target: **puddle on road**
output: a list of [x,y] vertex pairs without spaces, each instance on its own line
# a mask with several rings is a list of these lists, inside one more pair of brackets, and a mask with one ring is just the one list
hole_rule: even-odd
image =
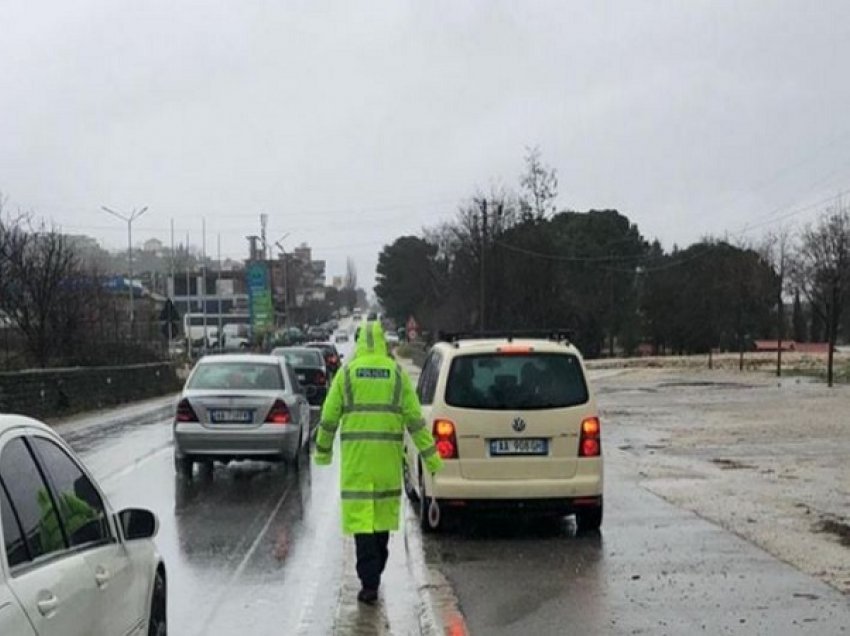
[[675,381],[659,383],[658,388],[712,388],[735,389],[752,389],[763,388],[758,385],[734,382],[708,381]]
[[658,389],[651,387],[622,387],[602,386],[596,389],[597,395],[604,394],[653,394],[658,392]]
[[840,544],[846,547],[850,547],[850,524],[842,520],[825,517],[815,526],[815,532],[822,533],[831,534],[835,536],[839,539]]
[[755,470],[757,467],[751,464],[747,464],[734,459],[718,458],[714,458],[710,461],[724,470],[731,470],[748,469]]

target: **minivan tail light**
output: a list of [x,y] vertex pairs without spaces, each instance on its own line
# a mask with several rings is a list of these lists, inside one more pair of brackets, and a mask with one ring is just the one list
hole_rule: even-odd
[[442,459],[458,459],[458,453],[455,424],[452,421],[443,419],[434,420],[433,429],[433,435],[435,439],[435,445],[438,453]]
[[191,404],[187,398],[184,398],[178,402],[175,418],[177,422],[199,422],[198,418]]
[[291,416],[288,408],[286,404],[283,400],[277,399],[268,414],[265,423],[282,424],[287,424],[291,423]]
[[322,386],[326,385],[327,380],[326,375],[320,371],[315,373],[314,377],[314,381],[316,385]]
[[600,440],[601,430],[600,421],[598,417],[590,417],[583,420],[581,426],[581,432],[579,442],[579,457],[595,457],[601,455],[601,438]]

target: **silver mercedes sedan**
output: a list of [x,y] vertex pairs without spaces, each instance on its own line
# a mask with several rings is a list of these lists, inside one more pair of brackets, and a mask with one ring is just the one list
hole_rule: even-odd
[[176,409],[173,428],[175,470],[182,476],[191,477],[195,463],[227,462],[245,459],[284,461],[297,468],[303,450],[310,441],[310,409],[305,392],[292,369],[283,358],[265,355],[209,355],[199,361],[187,380]]

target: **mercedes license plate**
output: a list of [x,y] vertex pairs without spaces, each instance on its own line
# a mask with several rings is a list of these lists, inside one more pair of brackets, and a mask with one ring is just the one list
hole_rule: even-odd
[[537,438],[528,438],[526,439],[494,439],[490,440],[490,454],[494,456],[501,455],[548,455],[548,440]]
[[213,423],[250,423],[253,419],[253,413],[251,410],[237,409],[219,409],[210,411],[210,418]]

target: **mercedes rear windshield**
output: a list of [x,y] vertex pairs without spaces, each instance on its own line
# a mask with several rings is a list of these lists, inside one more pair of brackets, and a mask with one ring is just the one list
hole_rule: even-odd
[[284,390],[284,384],[279,364],[247,362],[216,362],[214,363],[200,363],[187,384],[187,389],[206,390]]

